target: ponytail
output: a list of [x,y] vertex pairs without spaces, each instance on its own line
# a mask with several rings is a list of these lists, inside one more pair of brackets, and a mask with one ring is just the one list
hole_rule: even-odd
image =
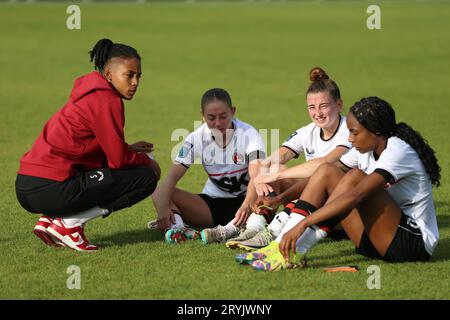
[[93,62],[94,60],[94,66],[96,70],[103,71],[103,69],[108,59],[108,56],[111,49],[113,45],[112,41],[108,39],[100,39],[95,45],[93,49],[89,52],[90,54],[90,61]]
[[396,136],[410,145],[417,153],[433,185],[440,186],[440,169],[434,150],[430,147],[425,139],[417,132],[408,125],[402,122],[396,124],[395,112],[391,105],[384,100],[377,97],[367,97],[362,99],[354,104],[350,109],[350,111],[360,124],[374,134],[384,136],[388,138],[392,136]]
[[135,49],[127,45],[117,43],[113,43],[110,39],[100,39],[95,45],[91,51],[89,51],[90,57],[90,61],[94,63],[95,70],[102,72],[105,66],[110,59],[115,57],[128,58],[137,58],[140,62],[141,58]]
[[439,188],[440,185],[440,168],[438,164],[437,158],[435,156],[435,151],[431,148],[427,142],[420,134],[405,123],[401,122],[396,125],[393,135],[401,139],[410,145],[417,153],[423,164],[425,169],[431,180],[432,184]]

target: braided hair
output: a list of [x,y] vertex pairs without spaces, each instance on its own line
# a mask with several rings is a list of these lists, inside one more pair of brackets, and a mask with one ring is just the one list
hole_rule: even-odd
[[387,102],[377,97],[368,97],[362,99],[354,104],[350,109],[350,111],[360,124],[373,133],[377,135],[381,135],[387,137],[395,136],[401,139],[410,145],[417,153],[423,164],[426,171],[429,176],[432,183],[438,187],[440,184],[440,168],[434,150],[430,147],[425,139],[419,133],[404,122],[396,123],[395,112],[391,105]]
[[307,90],[306,94],[312,93],[327,92],[333,97],[334,101],[337,101],[341,99],[340,91],[335,81],[329,78],[325,71],[319,67],[314,67],[310,72],[310,79],[311,83]]
[[89,51],[90,57],[90,61],[94,63],[95,69],[101,72],[103,71],[105,66],[110,59],[115,57],[128,58],[137,58],[140,62],[141,58],[135,48],[133,48],[127,45],[117,43],[113,43],[110,39],[100,39],[95,45],[91,51]]

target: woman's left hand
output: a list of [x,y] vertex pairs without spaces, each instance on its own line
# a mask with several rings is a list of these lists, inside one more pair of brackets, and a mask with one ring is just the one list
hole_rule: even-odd
[[268,184],[265,184],[261,183],[259,184],[255,184],[255,186],[256,192],[259,197],[267,196],[272,192],[274,191],[272,187]]
[[137,152],[149,153],[153,151],[154,149],[154,145],[151,143],[144,141],[139,141],[135,143],[130,145],[129,146],[130,150]]
[[279,246],[280,251],[287,262],[289,259],[289,254],[291,251],[294,255],[296,252],[296,243],[300,236],[305,232],[306,228],[303,222],[303,221],[296,225],[283,236]]

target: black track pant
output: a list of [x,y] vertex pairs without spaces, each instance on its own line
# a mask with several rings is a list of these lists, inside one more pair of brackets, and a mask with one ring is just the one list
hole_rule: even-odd
[[116,170],[105,168],[80,173],[62,182],[19,174],[16,180],[16,193],[18,201],[25,210],[34,213],[41,213],[54,218],[69,216],[96,206],[107,209],[111,212],[131,206],[141,201],[153,193],[157,184],[157,178],[152,168],[143,166],[126,169]]

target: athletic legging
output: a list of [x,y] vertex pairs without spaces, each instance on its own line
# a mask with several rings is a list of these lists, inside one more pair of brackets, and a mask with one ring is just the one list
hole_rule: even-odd
[[143,166],[126,169],[114,170],[106,168],[84,172],[80,172],[74,176],[62,182],[19,174],[16,180],[16,194],[19,202],[24,209],[32,213],[40,213],[53,217],[63,217],[83,211],[96,206],[109,210],[110,213],[133,205],[141,201],[153,193],[157,184],[157,178],[152,168]]

